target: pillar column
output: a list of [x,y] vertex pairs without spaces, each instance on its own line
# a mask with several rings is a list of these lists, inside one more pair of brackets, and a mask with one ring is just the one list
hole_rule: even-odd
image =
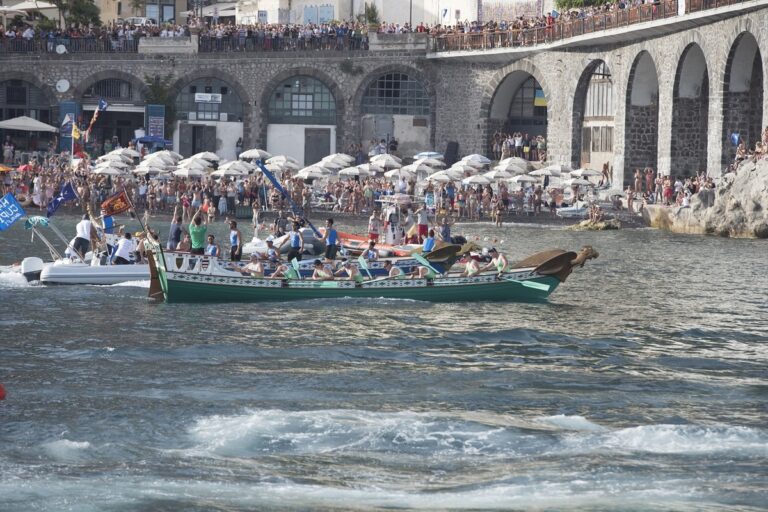
[[661,75],[665,79],[659,81],[659,95],[658,99],[657,164],[656,172],[666,175],[674,175],[678,173],[678,170],[672,168],[671,148],[672,144],[672,123],[674,108],[674,75],[669,76]]

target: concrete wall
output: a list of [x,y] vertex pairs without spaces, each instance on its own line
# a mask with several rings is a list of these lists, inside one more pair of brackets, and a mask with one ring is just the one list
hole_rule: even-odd
[[[237,140],[243,136],[243,123],[237,122],[194,121],[184,121],[185,123],[193,125],[216,126],[216,149],[215,153],[223,160],[237,160],[237,153],[235,147]],[[174,148],[179,148],[180,122],[176,122],[173,138]]]
[[274,155],[283,155],[290,156],[296,159],[302,167],[316,162],[304,162],[305,146],[305,128],[314,128],[331,129],[331,140],[327,154],[331,154],[336,152],[336,127],[327,125],[304,125],[282,124],[269,124],[267,128],[267,134],[266,151]]

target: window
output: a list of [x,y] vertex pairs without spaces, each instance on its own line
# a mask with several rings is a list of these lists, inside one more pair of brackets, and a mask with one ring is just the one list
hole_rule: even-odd
[[[183,88],[176,98],[177,117],[182,120],[189,119],[189,114],[194,113],[196,119],[203,120],[220,121],[220,113],[226,113],[228,121],[242,121],[243,115],[243,105],[240,98],[226,82],[216,78],[204,78],[195,80],[187,86]],[[197,101],[195,96],[200,90],[207,94],[222,94],[220,103],[217,97],[208,101]]]
[[329,88],[322,82],[314,78],[303,76],[298,76],[287,80],[278,86],[273,92],[269,100],[268,117],[270,123],[285,124],[336,124],[336,106],[334,97]]
[[27,105],[27,89],[22,86],[6,86],[6,103],[9,105]]
[[426,116],[430,115],[430,100],[424,88],[420,82],[403,73],[390,73],[380,77],[368,87],[362,101],[362,107],[363,113],[374,114],[397,114]]
[[584,117],[587,119],[592,118],[614,118],[614,111],[611,74],[606,65],[602,62],[597,68],[590,79],[586,100]]
[[133,101],[133,91],[132,84],[127,81],[119,79],[105,79],[97,82],[88,89],[83,96],[85,98],[102,98],[116,100]]
[[510,105],[509,117],[512,124],[547,125],[547,102],[543,90],[535,78],[531,76],[522,84],[516,93]]

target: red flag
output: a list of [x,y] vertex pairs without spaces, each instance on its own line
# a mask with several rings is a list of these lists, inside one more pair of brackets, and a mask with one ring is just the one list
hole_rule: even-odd
[[130,200],[126,192],[124,190],[108,198],[101,204],[102,214],[105,216],[112,216],[124,212],[133,208]]

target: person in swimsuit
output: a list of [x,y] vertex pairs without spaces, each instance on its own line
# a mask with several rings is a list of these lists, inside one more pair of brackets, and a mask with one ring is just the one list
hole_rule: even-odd
[[341,268],[333,276],[341,276],[344,272],[346,275],[346,279],[361,284],[364,280],[364,278],[357,267],[352,265],[351,262],[345,259],[346,260],[342,260]]
[[508,261],[505,256],[497,251],[496,248],[492,248],[489,250],[489,254],[492,258],[490,262],[484,267],[479,272],[484,272],[488,270],[495,269],[499,277],[508,270],[509,265]]
[[313,261],[314,272],[313,270],[312,280],[320,280],[325,281],[334,279],[333,273],[328,271],[324,266],[321,260],[317,259]]
[[401,279],[405,277],[405,275],[402,270],[402,269],[392,264],[391,260],[384,260],[384,268],[387,272],[389,278]]
[[459,275],[462,277],[471,277],[479,273],[480,269],[478,263],[475,259],[469,256],[465,263],[465,267],[464,271]]

